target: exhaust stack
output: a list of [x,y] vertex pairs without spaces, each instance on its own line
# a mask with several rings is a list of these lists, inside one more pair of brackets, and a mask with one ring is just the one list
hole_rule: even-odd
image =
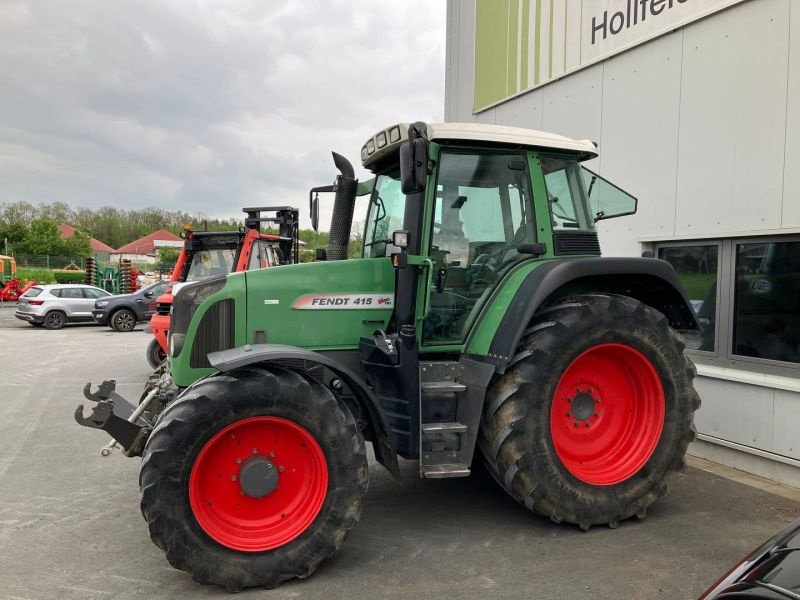
[[347,259],[354,208],[358,181],[355,177],[354,170],[350,162],[342,155],[332,152],[334,163],[340,173],[337,177],[335,185],[335,196],[327,254],[327,260],[343,260]]

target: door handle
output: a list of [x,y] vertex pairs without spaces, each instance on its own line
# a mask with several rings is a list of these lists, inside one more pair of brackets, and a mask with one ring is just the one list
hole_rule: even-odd
[[433,283],[434,265],[433,261],[426,257],[422,262],[424,267],[427,269],[426,288],[424,296],[423,307],[421,318],[422,319],[427,317],[430,307],[430,296]]
[[437,293],[441,293],[444,291],[448,272],[446,267],[441,267],[437,269],[436,276],[436,289]]

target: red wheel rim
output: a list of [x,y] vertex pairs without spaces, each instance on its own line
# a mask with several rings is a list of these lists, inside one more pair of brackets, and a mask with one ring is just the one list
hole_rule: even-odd
[[639,471],[650,458],[660,439],[665,415],[665,405],[663,387],[657,372],[652,364],[641,352],[627,345],[610,343],[596,346],[582,353],[569,365],[558,383],[551,408],[550,429],[556,453],[567,470],[578,479],[591,485],[613,485],[626,480]]
[[[320,446],[308,431],[294,422],[282,418],[265,416],[244,419],[228,426],[216,434],[201,450],[192,468],[189,483],[189,496],[191,508],[198,523],[209,536],[222,545],[239,551],[256,552],[277,548],[295,539],[308,528],[320,512],[326,496],[328,483],[327,464]],[[274,488],[260,498],[246,493],[246,483],[253,480],[245,471],[255,462],[275,476]]]

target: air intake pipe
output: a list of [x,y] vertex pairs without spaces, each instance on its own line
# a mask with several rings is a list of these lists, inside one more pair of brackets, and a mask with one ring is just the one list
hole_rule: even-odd
[[335,197],[327,253],[327,260],[343,260],[347,259],[354,208],[358,181],[355,177],[354,170],[350,162],[342,155],[332,152],[334,163],[340,173],[337,177],[335,185]]

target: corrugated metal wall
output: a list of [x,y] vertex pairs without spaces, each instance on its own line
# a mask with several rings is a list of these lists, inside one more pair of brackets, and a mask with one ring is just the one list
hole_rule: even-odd
[[[600,223],[600,232],[604,255],[640,255],[643,240],[776,233],[800,232],[800,3],[789,0],[750,0],[477,114],[473,114],[475,0],[449,0],[445,118],[450,121],[477,121],[534,128],[599,141],[601,154],[594,168],[640,198],[638,215]],[[697,384],[705,404],[696,419],[700,432],[793,459],[800,459],[800,394],[789,390],[702,377]]]

